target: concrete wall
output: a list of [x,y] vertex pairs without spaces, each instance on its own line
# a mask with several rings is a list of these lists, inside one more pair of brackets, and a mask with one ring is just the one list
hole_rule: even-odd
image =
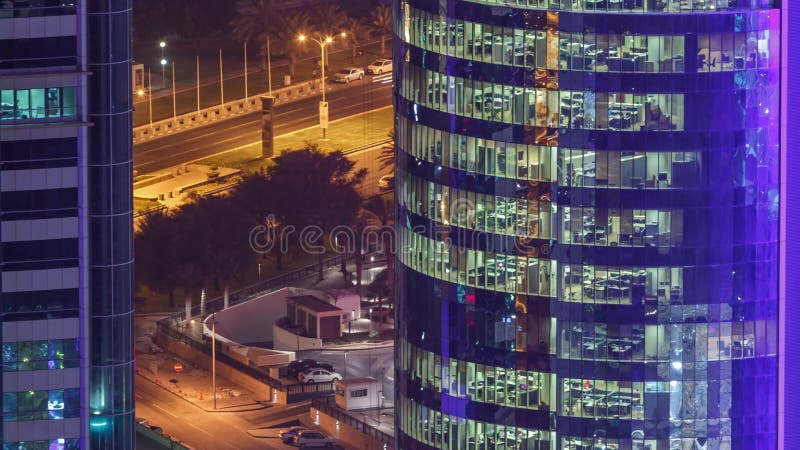
[[[217,376],[220,376],[252,392],[256,400],[263,401],[273,401],[272,388],[264,382],[253,378],[224,363],[217,361],[216,368]],[[160,333],[156,333],[155,338],[156,343],[165,350],[178,356],[206,370],[211,370],[211,357],[200,351],[169,338]]]
[[291,351],[321,349],[322,347],[322,340],[320,339],[299,336],[276,325],[273,325],[274,345],[274,350]]
[[273,324],[277,319],[286,315],[286,299],[297,294],[290,288],[284,288],[252,299],[216,313],[216,333],[238,344],[245,344],[270,341],[274,341]]
[[336,425],[336,419],[319,411],[319,419],[317,423],[316,420],[318,409],[311,407],[310,410],[311,420],[315,422],[320,429],[327,435],[334,437],[343,447],[349,450],[383,450],[384,448],[382,443],[353,428],[346,424],[340,422],[339,426]]

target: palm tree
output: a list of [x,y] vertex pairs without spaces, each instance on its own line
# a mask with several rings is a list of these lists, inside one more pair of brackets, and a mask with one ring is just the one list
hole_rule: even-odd
[[[355,170],[355,162],[350,160],[340,151],[324,153],[315,145],[309,144],[306,148],[283,153],[274,159],[275,165],[268,169],[269,192],[282,193],[276,198],[275,211],[276,219],[281,223],[293,226],[298,230],[305,230],[304,243],[314,245],[318,255],[319,269],[319,278],[322,279],[322,267],[324,252],[317,249],[323,248],[323,236],[307,233],[312,227],[316,227],[326,234],[339,225],[349,225],[354,223],[360,207],[360,199],[358,188],[366,174],[366,169]],[[307,242],[305,238],[312,239],[314,242]]]
[[381,43],[381,55],[386,56],[385,45],[386,39],[392,34],[392,11],[390,7],[382,4],[371,11],[370,19],[371,19],[370,25],[374,34],[380,37]]
[[391,141],[386,144],[380,149],[380,153],[377,158],[379,171],[382,171],[393,167],[395,163],[395,132],[394,127],[387,135],[390,140]]
[[368,29],[360,18],[350,17],[345,20],[342,26],[343,29],[347,34],[345,38],[351,49],[351,54],[354,59],[357,57],[358,46],[368,34]]
[[262,69],[266,70],[266,42],[267,36],[271,36],[275,33],[278,23],[278,15],[275,8],[274,0],[237,0],[235,7],[237,16],[230,22],[234,35],[243,43],[255,40],[259,46],[262,65]]
[[181,285],[171,272],[180,264],[181,256],[176,245],[175,238],[180,232],[172,216],[162,211],[157,211],[144,217],[139,224],[139,231],[135,236],[134,242],[137,282],[143,282],[154,291],[168,295],[170,309],[175,307],[174,291]]
[[313,24],[317,32],[323,36],[334,36],[340,34],[348,17],[342,9],[336,4],[331,2],[328,2],[315,6],[314,11]]
[[286,13],[281,19],[276,30],[276,39],[272,47],[273,51],[289,60],[289,67],[290,75],[294,76],[296,63],[307,49],[306,43],[298,39],[299,35],[304,33],[308,30],[310,21],[308,15],[304,12]]
[[[362,211],[366,219],[374,229],[377,228],[381,243],[382,251],[387,259],[387,267],[388,273],[394,274],[394,261],[396,241],[392,242],[391,240],[394,235],[388,228],[394,221],[394,196],[388,196],[376,195],[367,199],[362,206]],[[391,294],[394,288],[393,277],[390,276],[386,278],[387,289],[390,293],[389,298],[392,298]],[[383,310],[383,296],[378,296],[379,302],[378,306],[379,312]],[[379,332],[382,326],[379,321]]]

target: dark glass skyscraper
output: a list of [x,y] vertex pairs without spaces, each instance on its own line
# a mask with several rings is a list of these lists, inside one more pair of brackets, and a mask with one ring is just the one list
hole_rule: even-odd
[[132,190],[130,0],[56,1],[0,1],[0,223],[2,227],[0,249],[2,325],[2,435],[3,448],[97,449],[133,449],[132,234]]
[[397,440],[399,449],[727,450],[778,449],[778,377],[781,9],[766,0],[395,0],[394,5],[398,231]]

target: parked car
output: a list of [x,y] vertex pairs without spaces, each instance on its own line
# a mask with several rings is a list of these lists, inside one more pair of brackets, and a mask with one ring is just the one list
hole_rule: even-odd
[[392,60],[388,59],[378,59],[367,66],[366,72],[370,74],[381,74],[387,72],[391,72],[393,67]]
[[364,75],[364,70],[358,68],[348,67],[350,68],[345,68],[339,71],[334,74],[334,81],[344,83],[349,83],[350,81],[359,80],[363,79]]
[[298,377],[299,381],[303,383],[332,382],[342,379],[342,377],[339,373],[319,368],[315,368],[308,371],[301,373]]
[[295,438],[295,444],[302,449],[309,447],[322,447],[331,448],[334,443],[334,439],[330,437],[324,436],[321,432],[310,430],[306,430],[298,433]]
[[320,363],[315,360],[311,359],[302,359],[293,361],[289,364],[288,369],[289,376],[293,377],[297,377],[299,373],[305,372],[311,369],[316,368],[320,368],[331,371],[335,371],[332,365],[324,363]]
[[282,442],[286,444],[292,443],[295,439],[298,433],[302,431],[308,431],[308,429],[304,427],[300,426],[296,426],[283,430],[279,431],[279,436]]
[[379,189],[383,191],[388,191],[394,189],[395,179],[394,175],[384,175],[379,179],[378,184]]

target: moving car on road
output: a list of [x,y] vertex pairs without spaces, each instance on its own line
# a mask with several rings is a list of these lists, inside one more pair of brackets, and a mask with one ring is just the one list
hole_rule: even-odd
[[367,66],[366,72],[370,74],[380,74],[392,71],[392,60],[388,59],[378,59]]
[[298,377],[299,381],[303,383],[335,382],[336,381],[342,379],[342,377],[339,373],[319,368],[315,368],[305,372],[301,373]]
[[348,67],[343,69],[339,71],[334,74],[334,81],[344,83],[349,83],[350,81],[359,80],[363,79],[364,75],[364,70],[359,68]]
[[295,444],[302,449],[309,447],[323,447],[330,448],[333,446],[334,442],[333,438],[325,436],[318,431],[306,430],[298,433],[295,438]]

